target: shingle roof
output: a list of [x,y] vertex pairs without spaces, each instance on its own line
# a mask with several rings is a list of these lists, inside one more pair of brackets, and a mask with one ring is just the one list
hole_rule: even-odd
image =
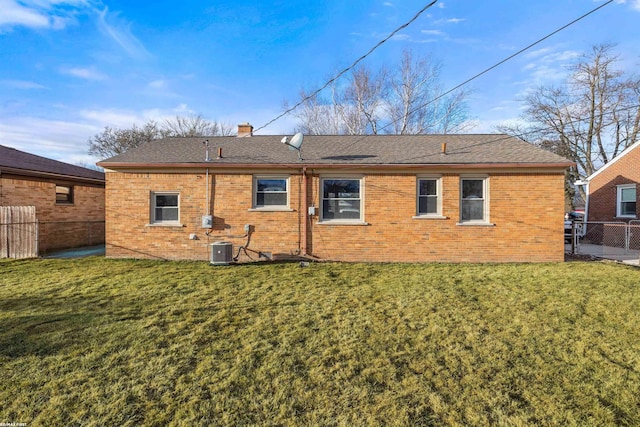
[[[139,165],[161,166],[175,164],[203,164],[206,158],[204,140],[209,139],[211,164],[223,166],[242,165],[372,165],[419,165],[458,164],[462,165],[479,164],[547,164],[551,166],[569,166],[571,161],[516,138],[501,134],[466,134],[462,135],[416,135],[318,136],[306,135],[301,149],[303,160],[298,160],[298,154],[282,143],[282,135],[242,137],[170,138],[153,141],[99,163],[103,167],[123,167]],[[441,155],[442,143],[446,143],[446,155]],[[222,149],[222,158],[217,159],[218,148]]]
[[53,176],[70,179],[79,179],[104,182],[105,177],[103,172],[93,170],[77,166],[35,155],[4,146],[0,145],[0,171],[15,173],[16,174]]

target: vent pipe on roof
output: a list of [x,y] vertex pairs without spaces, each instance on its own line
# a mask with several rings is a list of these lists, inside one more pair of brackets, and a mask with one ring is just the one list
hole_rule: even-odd
[[209,143],[208,139],[204,141],[203,142],[204,146],[205,144],[205,149],[206,153],[205,160],[207,162],[211,161],[209,153]]
[[446,151],[446,143],[442,143],[441,148],[441,153],[442,155],[446,155],[447,154]]
[[217,159],[221,159],[222,157],[222,147],[218,147],[217,155]]

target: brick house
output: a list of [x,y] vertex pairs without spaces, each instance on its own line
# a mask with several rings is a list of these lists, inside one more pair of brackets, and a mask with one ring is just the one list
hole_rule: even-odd
[[[155,141],[99,163],[106,171],[106,253],[108,257],[128,257],[209,260],[209,244],[218,241],[231,242],[241,260],[266,255],[273,259],[300,255],[322,260],[394,262],[542,262],[563,260],[564,171],[571,163],[563,158],[506,135],[437,135],[305,136],[300,156],[281,142],[282,136],[253,136],[250,124],[239,127],[238,137],[212,137],[206,148],[202,138],[166,139]],[[240,253],[241,246],[246,246],[251,250]]]
[[0,206],[34,206],[38,225],[38,248],[40,253],[45,253],[51,250],[104,242],[104,202],[105,182],[104,173],[42,157],[0,145]]
[[585,180],[587,197],[586,214],[588,221],[622,221],[627,222],[640,219],[640,194],[637,190],[640,180],[640,140],[630,146],[612,160],[590,176]]

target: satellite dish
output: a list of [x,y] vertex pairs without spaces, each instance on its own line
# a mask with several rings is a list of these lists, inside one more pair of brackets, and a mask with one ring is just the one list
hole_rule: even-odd
[[303,138],[304,138],[302,133],[296,133],[288,144],[289,145],[294,148],[299,150],[303,142]]
[[289,149],[298,151],[298,156],[300,160],[304,160],[302,158],[300,149],[304,138],[302,133],[297,133],[291,138],[290,142],[286,136],[282,138],[281,142],[289,146]]

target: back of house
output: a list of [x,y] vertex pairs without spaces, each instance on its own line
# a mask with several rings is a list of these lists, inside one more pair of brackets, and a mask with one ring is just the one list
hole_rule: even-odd
[[208,260],[223,241],[240,261],[262,258],[279,259],[301,256],[321,260],[388,262],[546,262],[563,260],[564,171],[572,162],[508,135],[433,135],[305,136],[299,151],[291,148],[282,135],[256,136],[243,127],[238,137],[171,138],[154,141],[99,163],[106,171],[106,249],[108,257]]

